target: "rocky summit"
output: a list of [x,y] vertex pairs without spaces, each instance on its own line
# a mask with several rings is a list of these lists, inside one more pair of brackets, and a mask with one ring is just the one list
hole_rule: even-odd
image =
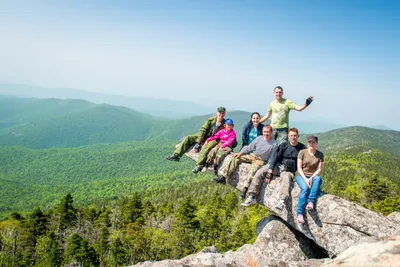
[[[221,255],[215,247],[207,248],[200,252],[178,260],[166,260],[158,262],[145,262],[139,263],[134,266],[213,266],[217,267],[228,266],[300,266],[400,266],[400,214],[396,212],[386,217],[341,198],[321,192],[315,210],[307,212],[304,224],[298,224],[296,218],[297,199],[300,191],[296,183],[284,185],[280,177],[276,177],[267,185],[263,183],[257,202],[275,214],[259,222],[257,226],[257,238],[253,245],[246,244],[236,251],[229,251]],[[229,185],[234,187],[241,191],[243,188],[244,178],[249,169],[250,164],[241,163],[231,179],[227,181]],[[289,188],[284,206],[279,209],[275,207],[282,195],[282,188]],[[195,160],[198,155],[191,150],[186,155]],[[223,164],[228,164],[232,155],[226,157]]]

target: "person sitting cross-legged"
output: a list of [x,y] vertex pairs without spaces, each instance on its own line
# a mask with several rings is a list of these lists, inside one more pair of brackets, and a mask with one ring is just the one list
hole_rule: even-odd
[[276,141],[272,139],[272,128],[269,124],[263,127],[263,135],[256,138],[250,145],[243,147],[239,153],[235,153],[229,163],[229,164],[223,166],[220,170],[221,175],[213,179],[215,182],[222,183],[226,183],[226,180],[229,179],[236,169],[238,165],[242,162],[251,163],[251,167],[249,172],[244,183],[244,188],[239,197],[244,198],[248,187],[253,176],[257,169],[264,165],[269,158],[275,148]]
[[289,142],[284,142],[279,145],[276,150],[269,159],[268,164],[258,170],[253,178],[248,191],[249,197],[240,205],[245,206],[249,206],[256,203],[256,197],[258,196],[262,182],[265,177],[265,183],[269,183],[273,175],[280,176],[281,179],[280,184],[280,188],[278,189],[279,199],[275,207],[278,209],[283,209],[285,202],[289,196],[289,191],[292,184],[295,173],[297,169],[297,157],[299,151],[306,148],[306,146],[298,141],[299,134],[297,128],[290,128],[288,132]]

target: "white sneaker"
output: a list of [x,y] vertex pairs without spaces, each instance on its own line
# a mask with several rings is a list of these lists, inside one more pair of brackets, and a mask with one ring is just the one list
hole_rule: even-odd
[[246,199],[247,200],[240,205],[243,206],[248,206],[255,205],[257,202],[255,198],[251,196],[250,196]]

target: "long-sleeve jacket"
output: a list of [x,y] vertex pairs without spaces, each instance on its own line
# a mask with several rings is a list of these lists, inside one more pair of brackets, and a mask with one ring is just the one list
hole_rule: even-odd
[[[249,144],[249,136],[250,132],[253,128],[252,124],[249,128],[249,126],[251,123],[252,122],[248,122],[243,128],[242,133],[242,147]],[[260,123],[257,127],[258,135],[258,136],[262,135],[262,130],[264,126],[265,125]]]
[[299,151],[306,148],[305,144],[299,143],[295,146],[293,146],[288,142],[282,142],[277,148],[276,152],[269,158],[268,163],[269,169],[273,169],[274,168],[276,164],[281,164],[285,162],[283,161],[289,160],[295,162],[292,162],[294,170],[291,171],[295,172],[297,171],[297,159]]
[[220,139],[221,148],[223,148],[228,147],[232,145],[236,139],[236,134],[234,130],[232,129],[228,131],[225,129],[223,129],[219,131],[211,137],[208,138],[207,141],[208,142],[213,140]]
[[213,117],[208,118],[206,122],[204,123],[200,129],[200,132],[199,137],[197,141],[199,143],[204,143],[206,139],[210,137],[218,131],[224,128],[225,119],[222,120],[221,125],[219,125],[216,129],[217,116],[213,116]]
[[270,141],[266,141],[263,136],[258,136],[251,144],[242,148],[240,152],[242,155],[252,153],[256,156],[262,159],[266,162],[269,158],[270,156],[276,148],[276,141],[272,139]]

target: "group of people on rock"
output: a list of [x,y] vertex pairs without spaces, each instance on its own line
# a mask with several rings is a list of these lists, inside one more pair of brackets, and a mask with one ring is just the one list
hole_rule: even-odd
[[[168,160],[177,161],[194,145],[194,152],[199,153],[196,165],[192,171],[196,173],[203,170],[214,171],[217,176],[213,181],[225,184],[231,177],[240,163],[250,163],[251,167],[245,178],[244,187],[240,194],[240,198],[244,201],[241,206],[249,206],[257,203],[256,199],[263,181],[269,183],[274,176],[281,176],[279,194],[280,199],[276,204],[276,209],[283,209],[288,199],[291,182],[294,178],[300,189],[300,193],[296,212],[298,223],[304,223],[304,210],[314,210],[316,200],[322,181],[320,175],[323,169],[324,155],[318,149],[318,138],[310,135],[307,140],[307,146],[298,142],[299,134],[298,129],[289,127],[289,114],[291,110],[302,111],[311,104],[314,98],[312,96],[308,97],[303,105],[298,106],[288,99],[283,98],[283,88],[277,85],[274,89],[275,100],[270,103],[266,114],[262,119],[258,112],[253,112],[249,121],[245,125],[242,132],[242,147],[240,152],[233,154],[231,159],[226,165],[220,166],[225,157],[230,154],[237,145],[236,136],[233,120],[225,117],[227,110],[223,107],[219,107],[215,116],[208,119],[202,126],[199,133],[187,136],[183,140],[177,147],[173,154],[167,157]],[[271,125],[263,125],[262,123],[271,118]]]

